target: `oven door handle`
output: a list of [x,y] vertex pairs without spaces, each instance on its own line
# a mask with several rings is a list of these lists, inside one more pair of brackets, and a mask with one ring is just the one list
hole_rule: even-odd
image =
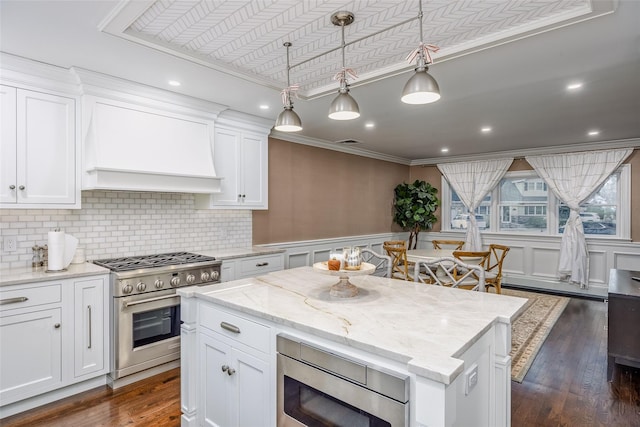
[[134,301],[130,302],[126,301],[123,304],[125,308],[127,308],[133,306],[152,302],[157,301],[173,298],[179,298],[179,296],[175,294],[170,294],[172,295],[167,295],[158,297],[150,298],[144,300]]

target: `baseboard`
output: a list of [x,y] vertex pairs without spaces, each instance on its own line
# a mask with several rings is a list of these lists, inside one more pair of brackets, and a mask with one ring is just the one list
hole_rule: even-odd
[[107,384],[106,375],[102,375],[79,383],[74,384],[13,403],[5,406],[0,407],[0,425],[2,425],[2,419],[37,407],[93,389]]

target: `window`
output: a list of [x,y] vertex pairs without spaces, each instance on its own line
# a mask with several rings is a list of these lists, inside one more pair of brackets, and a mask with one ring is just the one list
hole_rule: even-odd
[[[569,208],[558,200],[548,188],[547,184],[532,170],[529,171],[508,172],[496,187],[482,202],[476,212],[476,219],[484,232],[506,232],[511,233],[561,235],[569,215]],[[629,238],[630,232],[630,165],[623,165],[613,173],[597,191],[582,205],[580,214],[585,234],[589,237],[599,236]],[[467,210],[443,177],[442,194],[443,224],[449,224],[449,229],[443,226],[443,230],[466,230]]]

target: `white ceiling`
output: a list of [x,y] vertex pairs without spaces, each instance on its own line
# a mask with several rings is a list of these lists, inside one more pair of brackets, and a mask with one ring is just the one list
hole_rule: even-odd
[[[301,84],[300,99],[293,101],[305,127],[300,134],[284,134],[285,138],[308,142],[353,139],[359,141],[355,148],[411,160],[490,153],[640,137],[640,0],[511,0],[423,0],[425,42],[440,46],[430,70],[440,85],[442,100],[423,106],[400,103],[400,94],[414,67],[404,59],[419,43],[416,1],[346,1],[342,0],[220,1],[24,1],[0,0],[0,50],[66,68],[79,67],[213,101],[229,108],[273,120],[281,110],[280,91],[286,84],[286,55],[282,42],[291,40],[291,82]],[[331,13],[347,9],[355,14],[355,22],[344,29],[346,42],[366,38],[346,47],[346,65],[359,73],[350,91],[359,104],[362,115],[358,120],[335,122],[325,116],[338,86],[331,78],[340,68],[339,50],[303,64],[296,64],[340,46],[340,28],[330,24]],[[575,80],[583,82],[582,89],[569,93],[564,87]],[[183,82],[178,89],[167,86],[170,78]],[[371,36],[407,19],[411,22]],[[601,130],[598,136],[586,136],[590,129]],[[494,129],[485,135],[479,131],[485,125]],[[270,105],[270,110],[259,110],[260,103]],[[374,122],[375,128],[364,128],[366,122]]]

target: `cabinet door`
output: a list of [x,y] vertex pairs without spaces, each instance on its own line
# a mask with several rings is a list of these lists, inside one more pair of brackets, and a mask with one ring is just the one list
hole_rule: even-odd
[[221,268],[221,282],[226,282],[236,280],[236,271],[237,261],[231,260],[223,260]]
[[74,284],[74,351],[74,373],[76,377],[103,370],[105,366],[105,335],[104,330],[105,298],[104,293],[105,287],[103,278],[76,282]]
[[247,133],[242,135],[241,148],[241,162],[242,184],[243,189],[241,201],[244,206],[267,209],[267,169],[268,165],[267,152],[268,148],[266,138]]
[[269,364],[262,360],[252,356],[244,352],[234,348],[232,351],[235,373],[231,376],[235,377],[235,391],[234,398],[230,400],[233,419],[231,425],[240,426],[251,426],[256,427],[273,425],[270,408],[271,396],[269,382]]
[[62,347],[61,320],[61,312],[59,308],[39,311],[25,312],[0,318],[0,346],[2,354],[0,358],[0,401],[4,405],[59,387],[62,381],[61,354]]
[[76,170],[75,99],[18,89],[17,94],[17,202],[32,204],[74,204],[76,200]]
[[231,414],[229,405],[232,398],[230,394],[234,378],[226,373],[229,371],[221,369],[224,365],[228,368],[231,364],[231,347],[205,334],[200,334],[200,370],[199,381],[200,385],[199,396],[199,410],[198,417],[200,421],[198,425],[222,427],[232,427]]
[[0,203],[15,203],[17,195],[17,185],[16,180],[17,176],[16,161],[16,88],[0,85],[0,154]]
[[222,178],[221,187],[221,193],[213,194],[213,203],[216,205],[223,205],[234,206],[240,203],[242,191],[241,187],[239,166],[241,157],[240,150],[241,146],[239,132],[222,128],[216,128],[214,139],[214,163],[216,175]]

